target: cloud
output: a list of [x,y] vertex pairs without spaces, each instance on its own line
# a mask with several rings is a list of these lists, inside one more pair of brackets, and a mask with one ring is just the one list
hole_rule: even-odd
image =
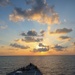
[[59,39],[62,40],[70,40],[71,38],[67,36],[60,36]]
[[2,48],[6,47],[4,46],[0,46]]
[[64,20],[65,24],[67,21],[65,18]]
[[75,41],[73,44],[75,45]]
[[24,42],[28,43],[27,42],[29,43],[32,42],[40,42],[44,40],[41,38],[36,38],[27,36],[27,37],[19,39],[13,40],[16,42],[21,42],[19,41]]
[[11,3],[10,2],[9,0],[8,0],[0,0],[0,6],[5,6]]
[[11,44],[10,45],[10,46],[15,48],[26,49],[31,48],[28,46],[26,46],[15,43]]
[[28,31],[27,34],[29,36],[37,36],[37,32],[34,30],[30,30],[32,31]]
[[23,32],[19,35],[24,36],[24,40],[23,38],[22,41],[29,42],[38,42],[43,41],[43,37],[40,36],[42,35],[39,35],[35,30],[31,30],[27,32],[28,33]]
[[44,37],[45,31],[45,30],[41,30],[40,32],[42,37],[43,35]]
[[[29,4],[32,3],[32,5],[30,9],[27,9],[27,10],[22,10],[22,8],[17,8],[17,7],[15,7],[13,13],[9,15],[9,20],[13,21],[13,22],[24,21],[24,20],[28,20],[28,21],[31,20],[31,21],[36,21],[40,23],[43,23],[43,24],[48,24],[48,25],[51,25],[51,24],[58,24],[59,23],[59,15],[54,11],[54,7],[53,6],[50,6],[47,4],[46,0],[32,0],[30,1],[30,0],[26,0],[27,3]],[[33,2],[33,3],[32,2]]]
[[27,33],[23,32],[19,35],[24,36],[26,36],[26,34]]
[[53,32],[50,32],[50,34],[64,34],[69,33],[73,30],[71,29],[64,28],[62,29],[58,29]]
[[8,26],[6,22],[1,20],[0,21],[0,30],[3,30],[8,28]]
[[26,37],[24,38],[26,39],[22,39],[22,41],[29,42],[39,42],[44,40],[41,38],[36,38],[28,36]]
[[32,4],[34,1],[35,0],[25,0],[26,4]]
[[34,47],[33,52],[45,52],[49,51],[49,48],[47,47],[43,47],[45,48],[41,48],[35,49]]
[[3,30],[7,28],[9,26],[5,25],[0,25],[0,30]]
[[44,52],[49,51],[49,46],[44,45],[43,43],[39,43],[38,48],[34,48],[33,51],[34,52]]
[[35,49],[34,47],[33,52],[44,52],[49,51],[49,48],[41,48]]
[[73,42],[72,45],[75,46],[75,42]]
[[23,32],[19,35],[26,36],[37,36],[38,35],[36,31],[34,30],[31,30],[29,31],[27,33]]
[[39,47],[48,47],[43,44],[44,43],[39,43]]
[[53,49],[57,51],[62,51],[68,47],[64,47],[57,44],[58,45],[56,45],[53,47],[50,48]]

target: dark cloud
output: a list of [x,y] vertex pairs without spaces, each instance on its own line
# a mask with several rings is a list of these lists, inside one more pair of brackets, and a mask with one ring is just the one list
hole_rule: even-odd
[[[46,0],[26,0],[26,3],[31,4],[32,3],[32,5],[30,9],[27,9],[27,10],[22,10],[22,8],[17,8],[15,7],[14,11],[13,12],[11,15],[9,15],[9,18],[11,21],[13,21],[13,22],[24,21],[24,20],[32,20],[32,21],[36,21],[41,23],[45,23],[45,24],[56,24],[59,23],[59,17],[58,14],[54,11],[54,9],[53,9],[54,8],[49,6],[47,3]],[[32,2],[33,2],[33,3]]]
[[38,42],[43,41],[43,37],[42,39],[41,35],[39,35],[35,30],[31,30],[27,32],[28,33],[23,32],[19,35],[24,36],[24,40],[23,38],[22,41],[29,42]]
[[34,47],[33,52],[45,52],[49,51],[49,47],[44,47],[36,49]]
[[43,38],[38,38],[37,37],[36,42],[40,42],[43,41]]
[[72,29],[64,28],[62,29],[58,29],[53,32],[50,32],[50,34],[64,34],[68,33],[72,31]]
[[26,34],[27,33],[23,32],[19,35],[24,36],[26,36]]
[[59,46],[61,45],[56,45],[53,47],[51,48],[57,51],[62,51],[68,47]]
[[24,36],[31,36],[36,37],[34,36],[39,37],[44,36],[45,31],[43,30],[40,31],[40,33],[38,33],[34,30],[30,30],[27,32],[23,32],[19,35]]
[[49,46],[44,45],[43,43],[39,43],[38,47],[39,46],[40,47],[36,49],[35,47],[33,50],[33,52],[44,52],[49,51]]
[[44,43],[39,43],[39,47],[48,47],[43,44]]
[[34,1],[35,0],[25,0],[26,4],[32,4]]
[[35,38],[33,37],[28,37],[30,36],[26,37],[24,37],[26,38],[21,41],[30,42],[35,42]]
[[22,41],[29,42],[39,42],[44,40],[41,38],[36,38],[28,36],[26,37],[24,38],[26,39],[22,39]]
[[42,36],[44,36],[45,30],[41,30],[40,32]]
[[37,36],[37,32],[34,30],[30,30],[32,31],[28,31],[27,34],[29,36]]
[[15,43],[9,45],[11,46],[11,47],[23,49],[28,49],[29,47],[30,46],[26,46]]
[[34,30],[31,30],[29,31],[27,33],[23,32],[19,35],[26,36],[37,36],[38,35],[36,31]]
[[9,0],[8,0],[0,0],[0,6],[5,6],[11,3],[10,2]]
[[67,36],[60,36],[59,39],[62,40],[70,40],[71,38]]
[[22,41],[23,42],[29,42],[27,43],[34,42],[40,42],[44,40],[41,38],[35,38],[30,36],[26,36],[25,38],[14,40],[16,42]]

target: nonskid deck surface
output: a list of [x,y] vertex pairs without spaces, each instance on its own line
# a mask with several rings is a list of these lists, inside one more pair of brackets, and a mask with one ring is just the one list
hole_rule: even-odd
[[38,66],[36,66],[31,63],[28,65],[28,66],[20,68],[10,73],[6,74],[7,75],[43,75],[39,69],[36,67]]

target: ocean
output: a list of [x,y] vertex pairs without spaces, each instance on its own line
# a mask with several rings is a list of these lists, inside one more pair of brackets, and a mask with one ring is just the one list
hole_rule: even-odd
[[56,56],[0,56],[0,75],[6,75],[6,73],[8,73],[21,67],[28,65],[30,63],[32,63],[38,66],[38,67],[43,74],[44,75],[75,75],[75,56],[73,55],[66,55],[68,56],[62,55],[64,56],[60,55],[62,56],[58,56],[54,55]]

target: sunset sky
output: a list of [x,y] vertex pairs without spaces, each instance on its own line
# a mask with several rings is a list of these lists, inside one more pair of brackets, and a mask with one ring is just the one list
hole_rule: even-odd
[[75,55],[75,0],[0,0],[0,56],[19,55]]

